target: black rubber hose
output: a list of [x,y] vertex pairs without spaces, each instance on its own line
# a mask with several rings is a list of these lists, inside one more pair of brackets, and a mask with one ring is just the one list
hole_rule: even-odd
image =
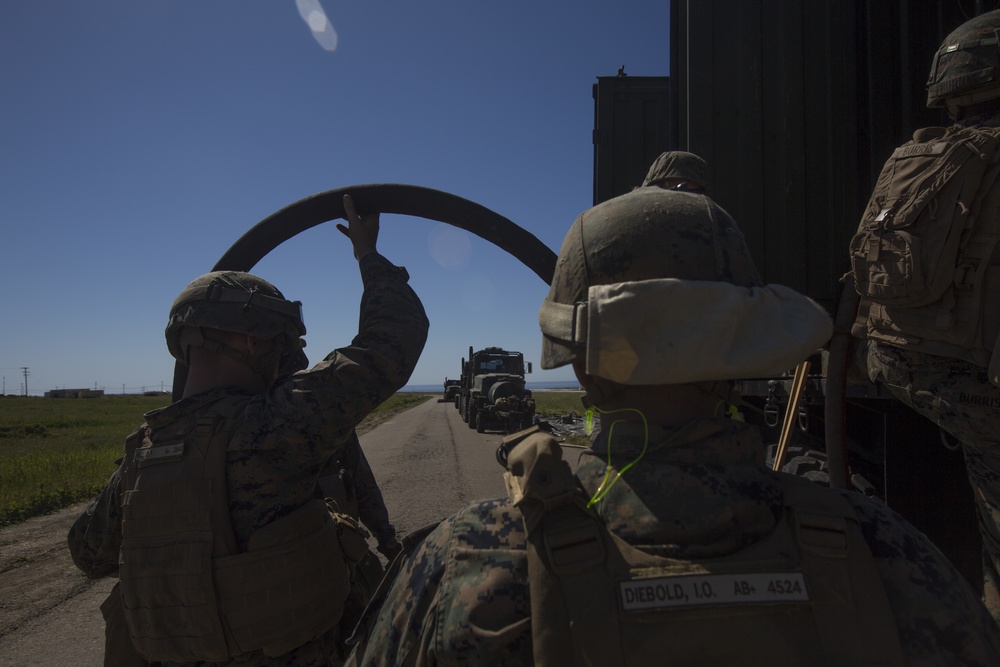
[[302,231],[327,221],[344,217],[343,196],[350,193],[359,213],[374,212],[415,216],[443,222],[468,231],[492,243],[515,257],[538,275],[547,284],[551,284],[556,260],[556,254],[531,234],[508,219],[481,205],[445,192],[417,186],[396,184],[375,184],[345,187],[317,194],[298,201],[262,220],[233,244],[212,269],[248,271],[271,250]]
[[855,290],[853,278],[849,277],[845,281],[834,321],[833,333],[829,346],[828,364],[824,398],[825,437],[830,485],[834,488],[846,489],[850,487],[846,424],[847,369],[850,362],[851,342],[851,326],[857,315],[860,298]]
[[[557,257],[555,253],[530,233],[511,221],[488,208],[446,192],[418,186],[399,184],[369,184],[345,187],[316,194],[298,201],[278,211],[256,224],[234,243],[216,263],[212,270],[251,271],[254,265],[280,244],[305,230],[325,222],[344,218],[343,196],[350,193],[359,214],[376,212],[421,217],[449,224],[479,236],[509,253],[538,275],[547,284],[551,284]],[[175,362],[172,400],[180,400],[187,377],[187,367]]]

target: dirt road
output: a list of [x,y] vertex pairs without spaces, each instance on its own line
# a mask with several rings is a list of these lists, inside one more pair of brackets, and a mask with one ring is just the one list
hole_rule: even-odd
[[[66,546],[67,531],[86,504],[81,505],[0,530],[0,667],[71,665],[79,667],[100,667],[103,655],[103,621],[98,608],[113,584],[113,580],[88,581],[73,565]],[[503,435],[496,433],[480,434],[463,423],[453,405],[432,399],[406,412],[361,437],[361,443],[383,491],[391,517],[399,532],[406,533],[440,519],[475,499],[504,495],[501,470],[494,453]]]

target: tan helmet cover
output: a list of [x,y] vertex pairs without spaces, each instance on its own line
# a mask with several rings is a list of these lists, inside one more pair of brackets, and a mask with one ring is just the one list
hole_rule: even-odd
[[548,297],[540,308],[539,321],[543,333],[542,368],[556,368],[575,361],[585,362],[588,373],[624,384],[669,384],[766,376],[787,370],[820,348],[829,338],[833,327],[829,315],[810,299],[782,285],[763,286],[740,231],[726,211],[705,196],[644,187],[594,207],[577,218],[564,241]]
[[186,328],[204,328],[245,333],[267,339],[276,338],[279,346],[286,351],[302,347],[304,342],[298,338],[306,333],[301,311],[301,302],[286,300],[278,289],[265,280],[249,273],[234,271],[218,271],[203,275],[191,282],[174,301],[165,332],[166,341],[171,354],[180,362],[187,364],[187,347],[191,340],[198,340],[198,336],[181,336]]

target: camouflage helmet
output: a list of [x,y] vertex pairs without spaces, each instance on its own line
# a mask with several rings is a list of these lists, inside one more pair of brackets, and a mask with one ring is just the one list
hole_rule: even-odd
[[276,339],[279,349],[287,351],[303,347],[299,337],[307,333],[302,317],[300,301],[287,301],[279,290],[267,281],[249,273],[234,271],[218,271],[203,275],[191,282],[173,302],[165,335],[168,347],[173,357],[185,365],[188,361],[188,344],[182,341],[182,332],[189,328],[205,328],[250,334],[265,339]]
[[1000,27],[1000,10],[994,10],[975,17],[965,22],[945,38],[933,59],[927,84],[928,94],[927,107],[966,107],[1000,97],[1000,43],[997,38]]
[[743,287],[759,286],[762,282],[747,247],[742,233],[727,212],[706,196],[655,188],[640,188],[589,209],[575,220],[563,242],[548,295],[543,303],[539,318],[543,336],[541,367],[547,369],[557,368],[585,358],[586,340],[567,340],[545,315],[548,303],[572,305],[587,302],[590,286],[670,278],[698,281],[722,281]]
[[708,164],[700,157],[692,153],[681,151],[669,151],[661,154],[651,166],[641,186],[652,186],[669,187],[671,183],[679,182],[679,185],[694,184],[697,188],[685,187],[676,187],[682,189],[708,191],[710,184]]

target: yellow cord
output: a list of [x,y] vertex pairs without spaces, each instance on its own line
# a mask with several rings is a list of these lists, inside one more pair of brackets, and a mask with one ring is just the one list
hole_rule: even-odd
[[713,417],[717,417],[720,416],[720,407],[722,410],[722,416],[738,421],[746,421],[743,415],[735,405],[727,405],[725,400],[720,400],[716,405],[713,413]]
[[[610,490],[613,485],[621,478],[623,474],[638,462],[644,455],[647,449],[649,437],[649,429],[645,415],[637,409],[629,408],[607,412],[595,407],[590,408],[603,415],[619,412],[634,412],[641,417],[644,428],[643,446],[639,455],[632,461],[623,467],[609,483],[611,468],[611,442],[615,425],[622,422],[622,420],[614,421],[608,429],[607,446],[607,463],[603,480],[587,504],[588,509],[602,500]],[[589,416],[587,421],[592,421],[592,413],[588,409]]]

